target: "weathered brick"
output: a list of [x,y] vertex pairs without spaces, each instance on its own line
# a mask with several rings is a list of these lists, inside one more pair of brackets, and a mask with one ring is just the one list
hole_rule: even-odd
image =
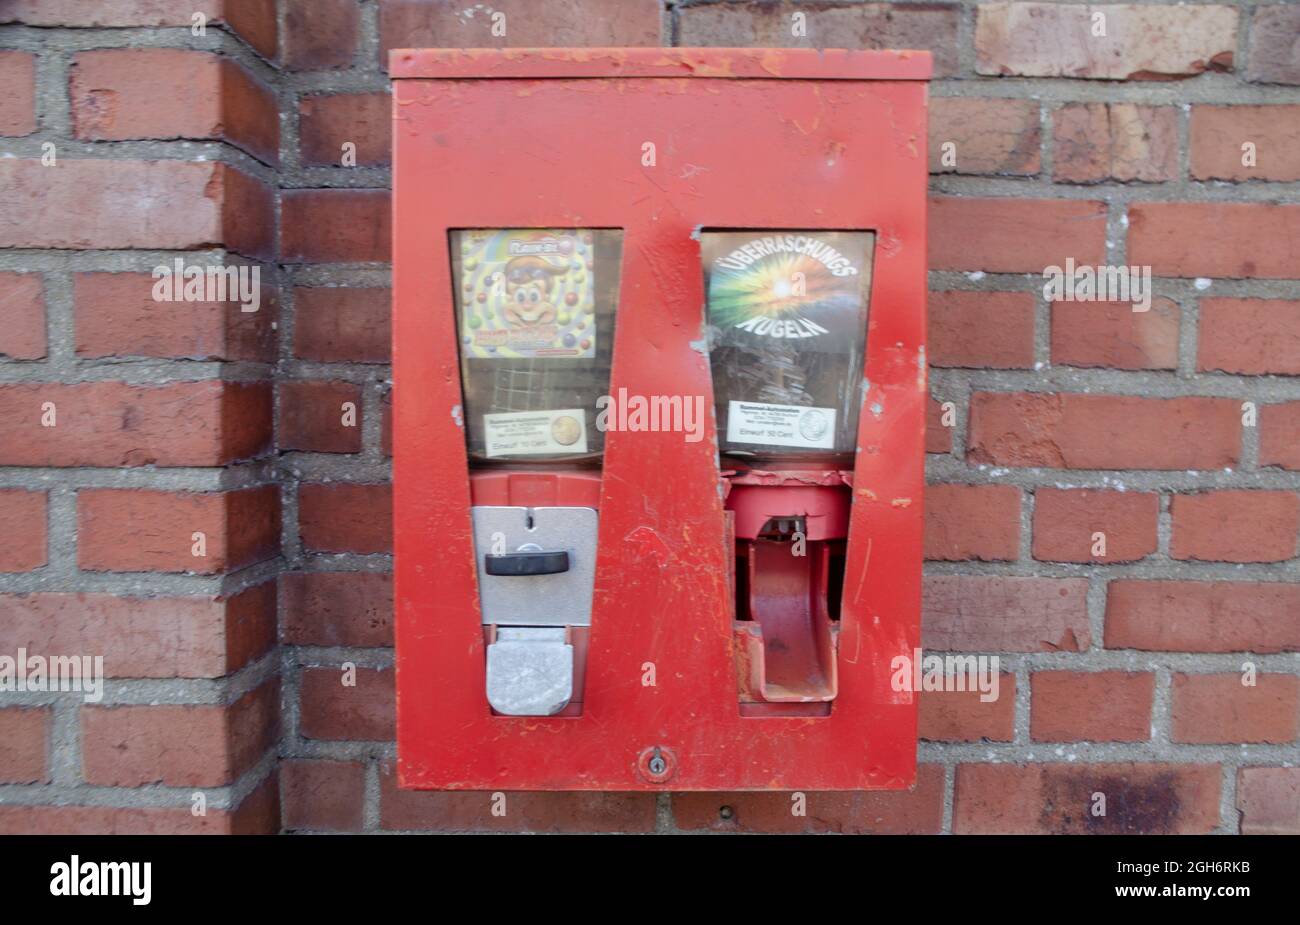
[[1240,833],[1246,835],[1300,835],[1300,767],[1243,767],[1237,771],[1237,807],[1241,815]]
[[1300,470],[1300,400],[1264,406],[1259,410],[1258,425],[1260,429],[1259,444],[1259,465],[1264,466],[1275,466],[1292,470]]
[[971,461],[1003,466],[1081,469],[1219,469],[1236,463],[1240,453],[1240,406],[1236,400],[1198,397],[1159,399],[1116,395],[976,392],[972,397],[968,456]]
[[1219,371],[1252,375],[1300,375],[1300,301],[1265,299],[1210,298],[1200,300],[1197,368],[1201,371]]
[[[272,486],[221,493],[198,493],[127,489],[81,489],[78,493],[78,567],[98,571],[153,571],[213,574],[240,568],[279,554],[280,514],[279,491]],[[206,555],[197,557],[195,533],[203,533]]]
[[931,398],[927,404],[925,448],[926,453],[950,453],[952,446],[952,432],[954,428],[945,426],[944,417],[943,402]]
[[392,486],[385,484],[324,483],[304,483],[299,488],[299,527],[303,545],[310,550],[325,552],[385,553],[392,551]]
[[354,144],[355,166],[387,165],[391,160],[392,106],[390,93],[357,93],[307,96],[299,102],[300,158],[304,165],[339,166],[343,161],[345,143]]
[[1128,260],[1135,265],[1150,265],[1155,276],[1230,278],[1295,278],[1299,273],[1291,244],[1300,237],[1300,205],[1279,205],[1266,203],[1145,202],[1129,205]]
[[1221,582],[1134,580],[1125,579],[1109,582],[1107,594],[1104,641],[1105,648],[1150,651],[1267,653],[1300,650],[1300,585],[1280,582]]
[[279,577],[283,606],[282,622],[284,643],[309,646],[388,647],[393,645],[393,587],[391,573],[359,572],[290,572]]
[[1177,673],[1172,678],[1171,705],[1171,740],[1178,743],[1207,744],[1269,743],[1286,744],[1295,742],[1300,722],[1300,679],[1292,674],[1257,674],[1252,686],[1245,685],[1241,674],[1196,675]]
[[390,195],[389,190],[308,189],[304,190],[286,190],[282,196],[281,215],[281,256],[284,261],[296,263],[363,262],[388,262],[391,248]]
[[[1035,77],[1062,77],[1119,80],[1195,75],[1207,70],[1231,70],[1237,38],[1238,10],[1228,6],[1186,5],[1088,4],[1003,2],[978,5],[975,37],[977,74]],[[1104,26],[1104,35],[1095,34],[1099,23]],[[1105,20],[1094,19],[1099,12]]]
[[302,359],[323,362],[388,363],[391,356],[391,290],[384,288],[302,287],[294,289],[295,314],[294,337],[294,355]]
[[103,656],[105,675],[117,678],[216,678],[229,674],[268,652],[275,642],[276,610],[274,584],[267,582],[241,592],[228,599],[209,597],[127,597],[104,593],[54,592],[0,595],[0,651],[13,651],[20,647],[35,653],[88,652]]
[[1087,580],[1025,577],[936,575],[924,578],[922,636],[924,648],[946,652],[1001,652],[1084,651],[1091,645],[1086,602]]
[[17,784],[46,783],[50,780],[48,759],[50,732],[53,710],[47,707],[0,707],[0,783]]
[[274,238],[274,202],[266,186],[222,163],[204,162],[60,158],[52,168],[34,159],[0,159],[0,247],[79,249],[97,248],[194,249],[221,243],[231,250],[251,257],[270,257]]
[[1178,141],[1177,112],[1173,107],[1156,107],[1122,103],[1069,103],[1053,112],[1053,177],[1057,182],[1087,183],[1107,180],[1157,182],[1175,179],[1178,171]]
[[[35,95],[35,57],[30,53],[19,51],[2,51],[0,55],[0,85],[4,85],[6,92],[0,99],[0,136],[22,136],[34,132],[36,128]],[[0,11],[0,19],[4,13]]]
[[1015,486],[989,485],[934,484],[926,488],[924,554],[926,559],[957,561],[967,560],[1010,561],[1018,558],[1020,527],[1021,490]]
[[[258,267],[257,311],[245,311],[237,293],[228,301],[167,302],[154,299],[154,287],[159,280],[147,273],[79,273],[74,276],[75,349],[79,357],[135,356],[196,359],[247,360],[268,362],[274,358],[278,302],[271,268]],[[239,266],[229,261],[223,267]]]
[[1051,306],[1051,358],[1054,365],[1124,369],[1173,369],[1177,368],[1180,319],[1179,306],[1168,298],[1154,297],[1147,311],[1132,311],[1132,303],[1098,302],[1053,302]]
[[953,742],[973,742],[986,741],[1009,742],[1014,740],[1016,681],[1014,674],[1000,673],[998,681],[998,694],[996,700],[984,701],[982,691],[922,691],[918,699],[918,738],[924,741]]
[[966,97],[939,97],[930,99],[929,118],[929,169],[932,174],[947,174],[1033,176],[1039,173],[1041,138],[1039,106],[1038,101]]
[[1154,699],[1155,675],[1149,672],[1104,671],[1100,672],[1063,671],[1034,671],[1031,676],[1031,740],[1045,742],[1145,742],[1151,738],[1151,716]]
[[1171,504],[1172,526],[1170,553],[1171,558],[1234,562],[1273,562],[1295,558],[1297,551],[1297,534],[1300,529],[1300,495],[1289,491],[1224,490],[1190,494],[1176,494]]
[[929,293],[927,350],[931,366],[1012,369],[1032,369],[1034,362],[1034,299],[1033,294],[1018,292],[940,291]]
[[[1234,105],[1198,105],[1193,107],[1190,125],[1190,154],[1191,176],[1203,180],[1251,180],[1294,181],[1300,179],[1300,105]],[[1242,148],[1248,143],[1253,146],[1252,157]],[[1242,160],[1253,161],[1248,167]]]
[[981,270],[986,272],[1041,273],[1047,266],[1064,266],[1067,258],[1073,257],[1077,264],[1095,266],[1105,261],[1105,237],[1106,205],[1101,202],[1091,201],[937,196],[929,201],[929,265],[931,270]]
[[[1032,557],[1041,561],[1089,563],[1107,563],[1136,561],[1156,552],[1160,499],[1156,493],[1041,487],[1035,490]],[[1104,555],[1094,555],[1092,550],[1097,547],[1096,533],[1104,534]]]
[[[957,834],[1207,834],[1218,826],[1222,769],[1216,764],[1165,764],[1117,763],[1109,764],[959,764],[955,772],[953,830]],[[1105,814],[1094,815],[1098,793],[1105,797]]]
[[350,67],[357,45],[360,22],[359,5],[353,0],[286,0],[284,19],[285,26],[283,38],[284,53],[283,62],[287,70],[300,71]]
[[353,832],[362,830],[364,823],[364,813],[366,766],[362,762],[288,759],[280,763],[281,792],[283,820],[285,829]]
[[136,386],[118,382],[62,383],[17,383],[0,386],[0,424],[10,438],[0,445],[0,464],[28,466],[208,466],[256,456],[268,448],[270,437],[271,392],[266,384],[205,380],[153,386]]
[[802,834],[937,834],[942,828],[944,773],[942,766],[937,764],[919,764],[915,786],[906,790],[882,791],[810,791],[803,795],[805,815],[794,816],[792,794],[787,792],[673,793],[672,812],[678,828],[687,831]]
[[1300,55],[1297,51],[1296,35],[1300,35],[1300,7],[1290,3],[1255,7],[1250,30],[1250,44],[1248,55],[1247,79],[1254,82],[1300,85]]
[[16,489],[0,489],[0,537],[5,538],[0,544],[0,573],[25,572],[40,568],[47,564],[47,493],[43,491]]
[[393,741],[396,731],[394,674],[391,669],[380,670],[364,668],[354,668],[354,685],[344,684],[349,677],[341,668],[307,668],[301,674],[300,697],[300,733],[305,739],[322,740]]
[[16,359],[42,359],[47,354],[46,319],[43,279],[40,274],[0,272],[0,310],[6,321],[0,332],[0,355]]
[[362,406],[362,390],[359,384],[341,381],[292,380],[279,383],[277,439],[280,449],[335,453],[355,453],[361,450]]
[[273,679],[228,705],[85,706],[80,710],[84,777],[90,785],[133,787],[158,783],[178,787],[211,787],[227,785],[249,770],[276,741],[279,727],[279,683]]

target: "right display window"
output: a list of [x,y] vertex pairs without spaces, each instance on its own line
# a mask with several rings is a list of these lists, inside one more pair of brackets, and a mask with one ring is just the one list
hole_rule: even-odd
[[761,458],[819,458],[853,454],[855,448],[875,234],[868,231],[758,230],[706,230],[701,233],[709,344],[719,440],[723,455]]

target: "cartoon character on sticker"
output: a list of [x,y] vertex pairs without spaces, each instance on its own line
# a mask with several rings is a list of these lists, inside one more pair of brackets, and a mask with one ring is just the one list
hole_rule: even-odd
[[525,255],[509,259],[503,270],[506,293],[506,300],[503,310],[507,322],[513,326],[527,327],[553,323],[557,315],[557,308],[554,302],[557,277],[563,276],[568,268],[556,266],[542,257],[534,255]]

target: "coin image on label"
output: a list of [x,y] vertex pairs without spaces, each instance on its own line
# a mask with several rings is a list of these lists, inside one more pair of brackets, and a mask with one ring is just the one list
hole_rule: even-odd
[[555,419],[551,425],[551,435],[556,442],[564,446],[569,446],[577,442],[582,434],[581,424],[574,418],[570,416],[563,416]]
[[820,440],[827,433],[828,423],[826,415],[814,408],[801,413],[798,424],[799,430],[804,438],[810,441]]

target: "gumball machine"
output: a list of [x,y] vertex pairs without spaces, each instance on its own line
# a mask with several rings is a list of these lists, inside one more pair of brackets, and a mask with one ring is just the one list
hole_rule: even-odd
[[753,716],[827,715],[838,690],[837,645],[861,386],[874,235],[870,232],[796,231],[706,231],[701,235],[711,366],[726,510],[735,545],[735,627],[741,714]]

